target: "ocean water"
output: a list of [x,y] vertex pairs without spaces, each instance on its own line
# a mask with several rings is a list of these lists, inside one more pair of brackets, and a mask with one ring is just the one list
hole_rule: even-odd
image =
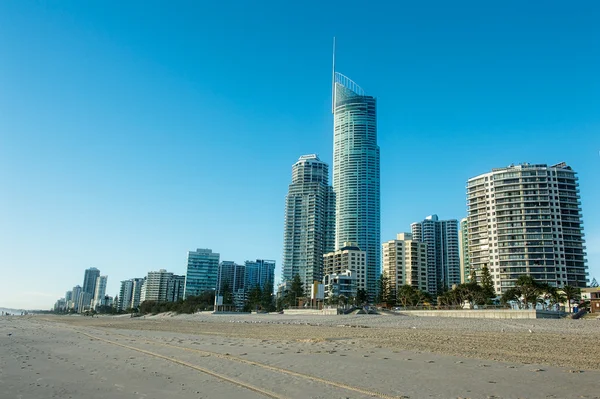
[[22,315],[20,314],[24,311],[23,310],[13,309],[4,308],[0,307],[0,317],[4,311],[4,314],[8,313],[12,315]]

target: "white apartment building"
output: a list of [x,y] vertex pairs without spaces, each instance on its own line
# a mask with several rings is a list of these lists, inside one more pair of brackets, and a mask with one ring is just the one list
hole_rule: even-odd
[[107,276],[98,276],[96,280],[94,297],[93,302],[93,306],[94,308],[101,305],[104,300],[104,298],[106,294]]
[[323,284],[324,300],[328,300],[335,296],[338,297],[344,297],[348,300],[355,297],[357,292],[356,285],[356,278],[355,273],[349,270],[346,270],[340,273],[325,274],[323,280]]
[[576,173],[565,163],[549,166],[543,164],[535,165],[525,164],[496,169],[469,179],[467,183],[468,227],[468,253],[470,266],[479,275],[483,266],[487,266],[491,272],[496,293],[500,294],[513,286],[520,275],[530,275],[538,281],[559,287],[566,285],[585,287],[588,275],[584,240],[581,204]]
[[328,183],[328,165],[320,160],[316,154],[302,155],[292,167],[292,180],[286,197],[282,275],[283,281],[290,281],[298,274],[305,288],[310,287],[314,281],[322,281],[323,273],[323,254],[334,250],[335,228],[335,198],[332,187]]
[[389,279],[391,289],[393,293],[397,293],[397,289],[404,285],[410,285],[419,290],[427,291],[428,283],[427,243],[414,240],[411,233],[398,233],[396,239],[388,241],[382,244],[383,258],[383,271]]
[[355,243],[349,242],[345,242],[343,247],[337,251],[328,253],[323,255],[323,272],[324,276],[333,274],[342,275],[346,270],[350,270],[354,275],[356,280],[355,287],[356,290],[362,289],[366,291],[369,286],[367,268],[367,253],[359,248]]

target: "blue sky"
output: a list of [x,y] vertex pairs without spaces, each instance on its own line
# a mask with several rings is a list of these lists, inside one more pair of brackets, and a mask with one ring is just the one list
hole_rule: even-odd
[[301,154],[316,153],[329,164],[332,158],[331,73],[331,41],[337,36],[337,68],[378,98],[379,143],[381,148],[382,240],[387,240],[433,212],[444,218],[460,218],[466,215],[465,182],[469,177],[513,163],[570,163],[579,174],[591,276],[600,277],[600,24],[600,4],[591,0],[572,3],[556,1],[382,2],[241,2],[161,1],[97,2],[63,1],[0,1],[0,306],[49,308],[69,288],[82,283],[84,268],[95,266],[108,276],[108,294],[115,295],[120,281],[161,268],[185,274],[187,251],[202,246],[221,253],[221,260],[275,259],[281,267],[284,201],[292,165]]

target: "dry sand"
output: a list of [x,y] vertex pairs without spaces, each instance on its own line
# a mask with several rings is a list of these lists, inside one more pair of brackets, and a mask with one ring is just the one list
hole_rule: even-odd
[[371,397],[448,398],[600,398],[600,320],[506,320],[421,318],[394,316],[359,316],[218,315],[203,314],[190,316],[136,318],[110,317],[91,318],[78,316],[62,317],[44,316],[0,317],[0,398],[250,398],[367,398]]

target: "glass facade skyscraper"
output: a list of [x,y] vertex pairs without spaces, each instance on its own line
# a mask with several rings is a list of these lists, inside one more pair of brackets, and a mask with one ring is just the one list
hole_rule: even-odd
[[446,289],[452,289],[453,285],[461,284],[459,242],[458,233],[458,221],[454,219],[448,220],[439,220],[437,215],[429,215],[425,220],[411,224],[412,235],[414,240],[427,243],[427,289],[430,294],[435,295]]
[[376,292],[376,283],[380,270],[381,243],[380,236],[380,151],[377,140],[376,98],[366,95],[358,85],[342,74],[334,73],[333,104],[334,126],[333,177],[333,187],[336,198],[335,250],[343,247],[345,242],[355,242],[367,255],[367,289],[370,299],[374,299]]
[[217,283],[220,255],[209,249],[198,249],[195,251],[189,251],[186,277],[184,297],[197,296],[206,291],[214,291],[217,287]]

